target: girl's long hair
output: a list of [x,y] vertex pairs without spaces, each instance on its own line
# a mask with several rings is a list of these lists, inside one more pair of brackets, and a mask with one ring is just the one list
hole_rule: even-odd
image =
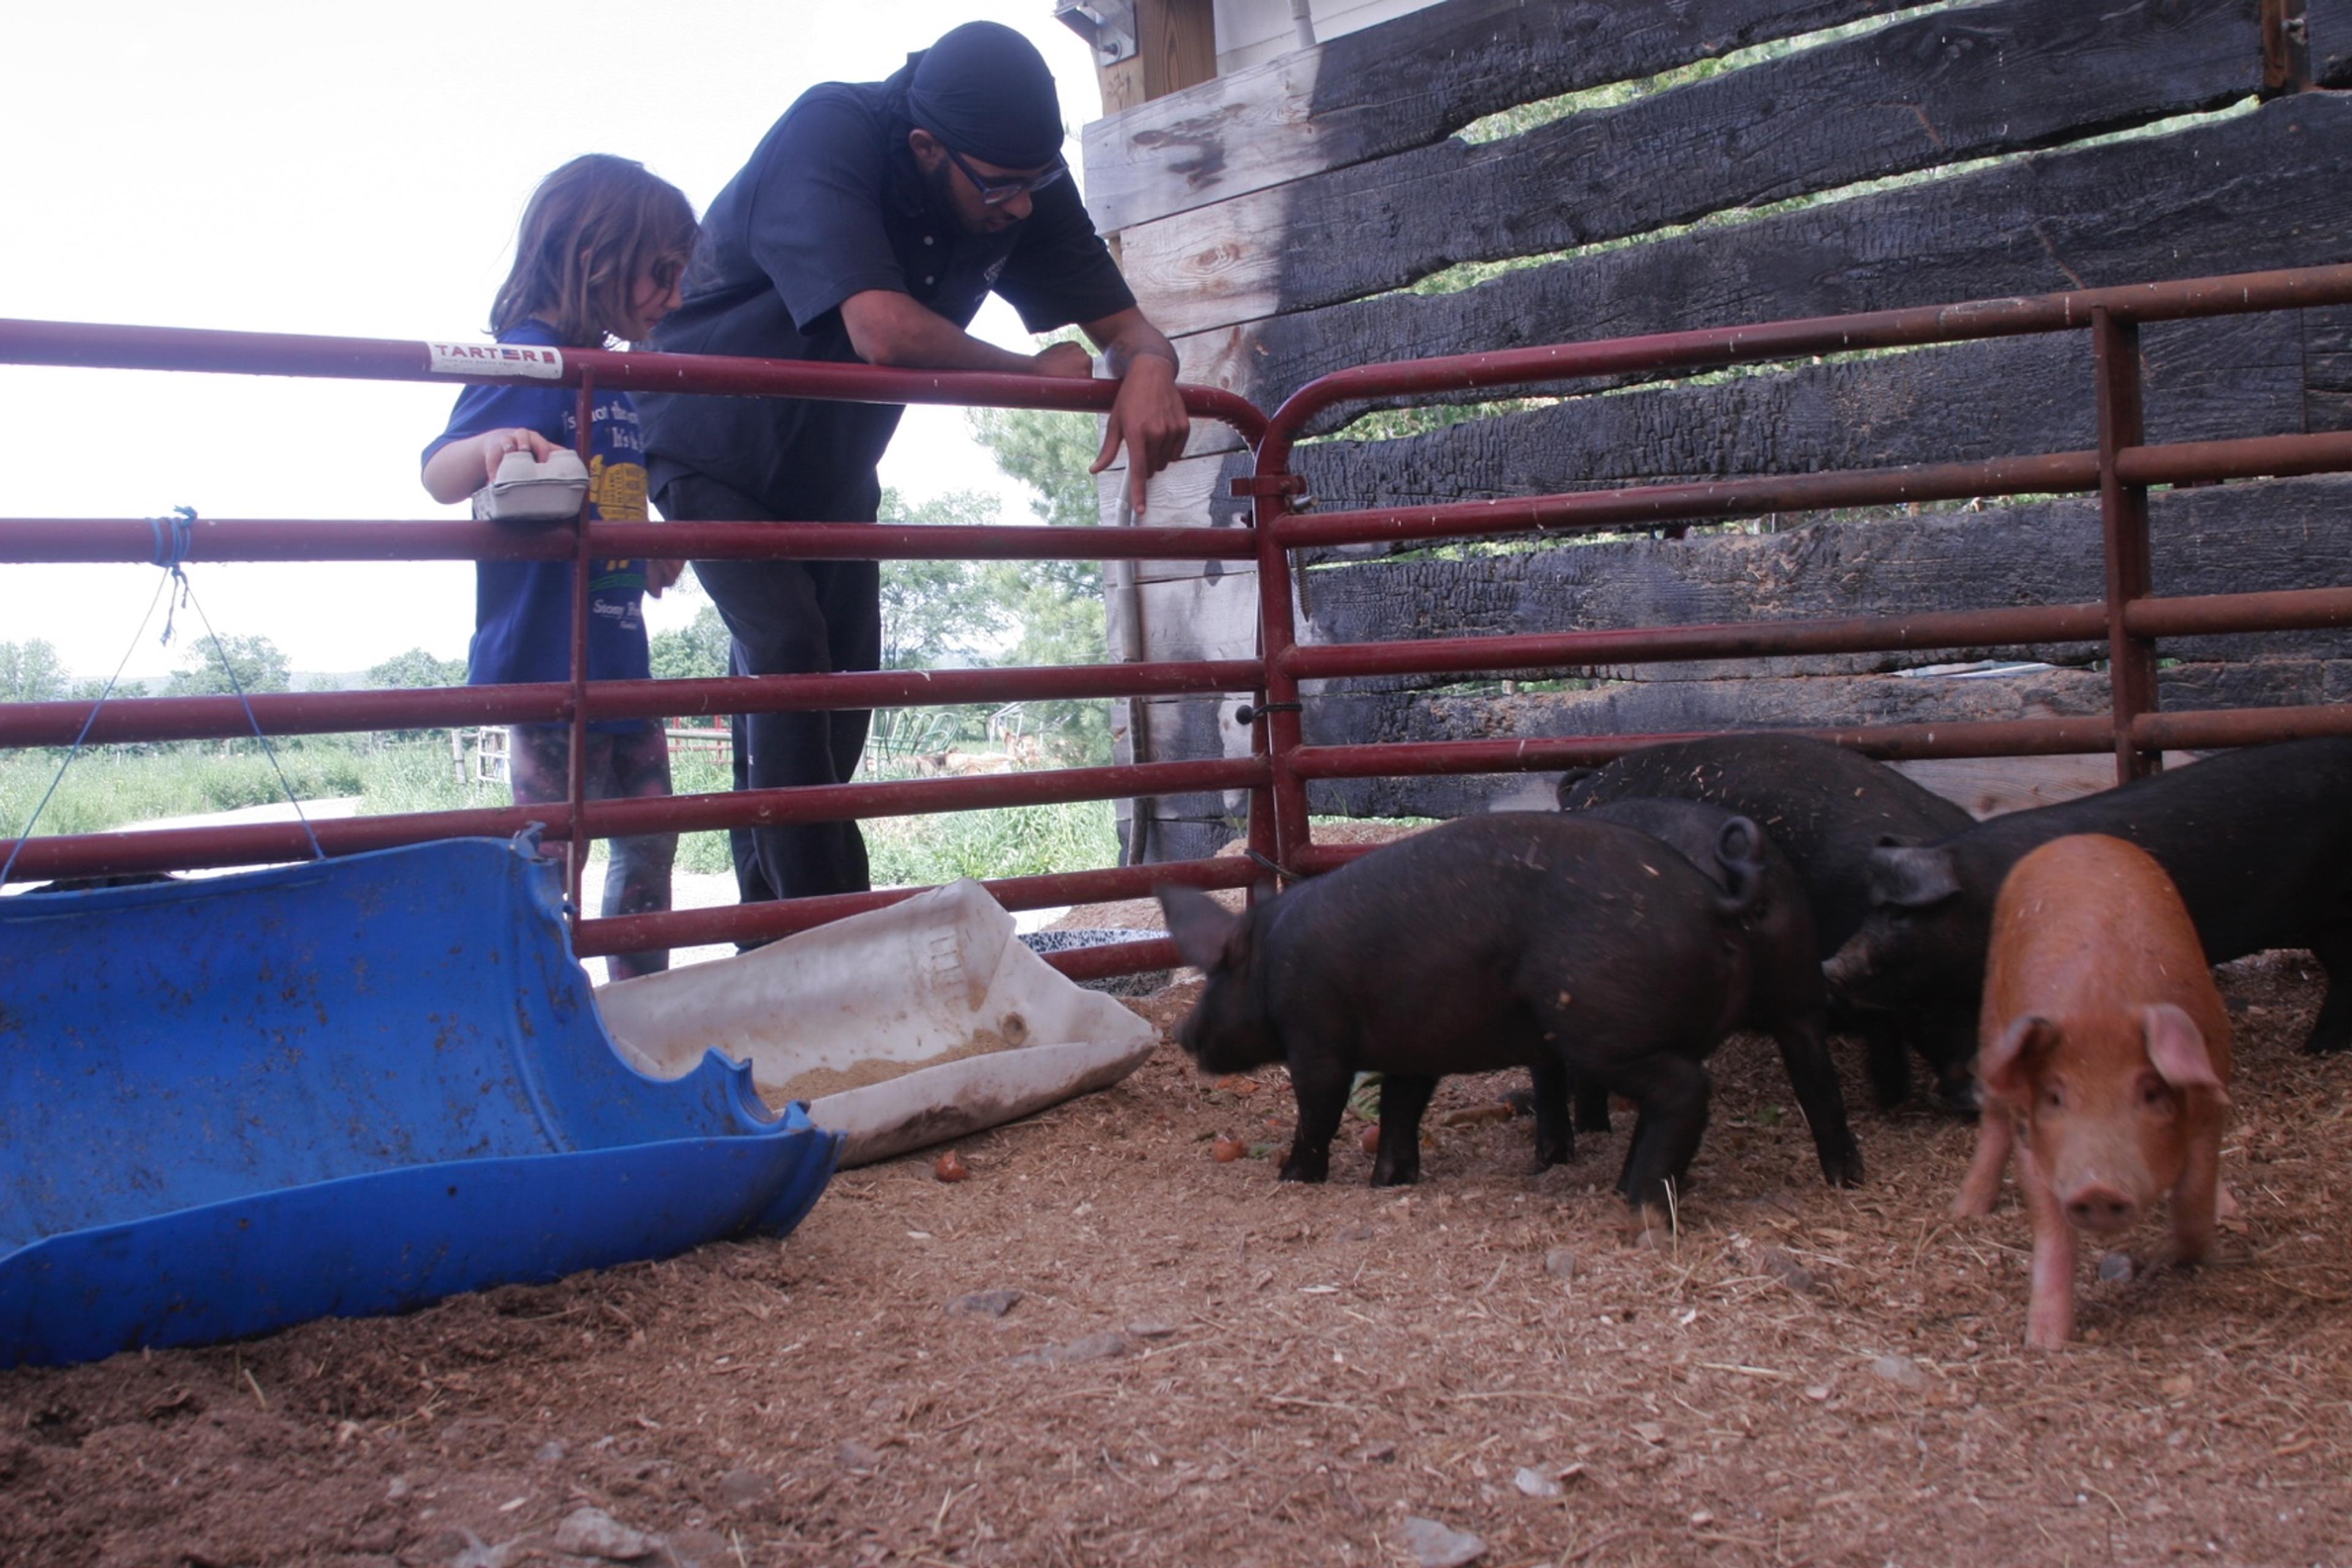
[[635,162],[607,154],[586,154],[549,174],[532,195],[522,217],[514,265],[494,300],[490,328],[495,335],[535,316],[550,322],[566,345],[602,347],[627,315],[633,284],[649,270],[666,289],[691,255],[698,228],[685,195]]

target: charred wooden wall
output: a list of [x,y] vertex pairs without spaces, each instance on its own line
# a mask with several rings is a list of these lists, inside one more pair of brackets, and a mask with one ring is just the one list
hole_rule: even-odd
[[[2327,85],[2352,79],[2352,0],[2143,0],[2097,6],[1988,0],[1921,7],[1878,0],[1454,0],[1130,110],[1087,128],[1087,193],[1148,311],[1179,341],[1186,379],[1230,386],[1268,410],[1318,374],[1371,361],[2352,259],[2352,104]],[[2063,450],[2095,445],[2089,342],[2072,335],[1844,357],[1678,380],[1552,387],[1525,405],[1382,439],[1335,426],[1297,459],[1325,506],[1500,497],[1633,483]],[[1343,641],[2064,602],[2100,595],[2096,509],[2069,500],[1938,513],[1770,520],[1758,531],[1530,546],[1521,552],[1345,552],[1299,563],[1302,637]],[[2101,647],[2015,649],[2058,667],[2010,680],[1948,680],[1903,672],[1976,653],[1527,672],[1534,683],[1335,682],[1309,696],[1310,742],[2105,712]],[[2151,440],[2352,427],[2352,311],[2152,326],[2144,340]],[[2158,593],[2343,583],[2352,479],[2236,484],[2154,498]],[[2168,643],[2162,701],[2174,708],[2332,699],[2352,686],[2352,642],[2320,635]],[[1255,582],[1246,568],[1152,563],[1136,600],[1148,658],[1249,656]],[[1223,431],[1201,426],[1190,455],[1153,489],[1151,521],[1234,522],[1225,480],[1246,462]],[[1139,704],[1125,737],[1154,759],[1244,750],[1225,702]],[[1379,814],[1462,811],[1515,781],[1439,779],[1318,785],[1318,809]],[[1237,799],[1152,802],[1154,858],[1198,853],[1226,836]],[[1568,112],[1528,111],[1509,135],[1457,135],[1477,119],[1571,93]]]

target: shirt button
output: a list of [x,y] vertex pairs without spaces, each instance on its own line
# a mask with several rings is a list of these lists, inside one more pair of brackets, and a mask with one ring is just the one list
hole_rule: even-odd
[[935,279],[930,276],[926,276],[923,280],[927,287],[935,283]]
[[934,237],[927,235],[923,237],[923,243],[927,246],[932,246],[935,242]]

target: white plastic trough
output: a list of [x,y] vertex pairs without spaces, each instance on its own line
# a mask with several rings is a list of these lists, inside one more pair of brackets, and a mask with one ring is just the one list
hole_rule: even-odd
[[[976,881],[965,880],[733,957],[606,984],[595,994],[607,1030],[626,1059],[651,1077],[681,1078],[711,1048],[751,1065],[754,1084],[772,1101],[793,1080],[820,1068],[849,1073],[876,1063],[927,1063],[893,1078],[807,1100],[812,1121],[845,1134],[842,1166],[870,1163],[1006,1122],[1122,1079],[1149,1056],[1158,1038],[1152,1026],[1114,999],[1070,982],[1016,938],[1014,920]],[[970,1047],[982,1032],[1004,1039],[1007,1048],[940,1060]]]

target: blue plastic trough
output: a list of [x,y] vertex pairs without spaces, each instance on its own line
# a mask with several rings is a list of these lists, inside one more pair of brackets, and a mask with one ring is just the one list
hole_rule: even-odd
[[421,846],[233,877],[0,899],[0,1365],[81,1362],[137,1346],[190,1344],[253,1334],[319,1316],[394,1312],[461,1291],[666,1255],[730,1234],[789,1231],[820,1196],[835,1163],[839,1136],[811,1126],[797,1104],[778,1120],[756,1098],[746,1068],[713,1053],[677,1081],[646,1079],[614,1054],[567,939],[553,868],[520,845],[472,839]]

